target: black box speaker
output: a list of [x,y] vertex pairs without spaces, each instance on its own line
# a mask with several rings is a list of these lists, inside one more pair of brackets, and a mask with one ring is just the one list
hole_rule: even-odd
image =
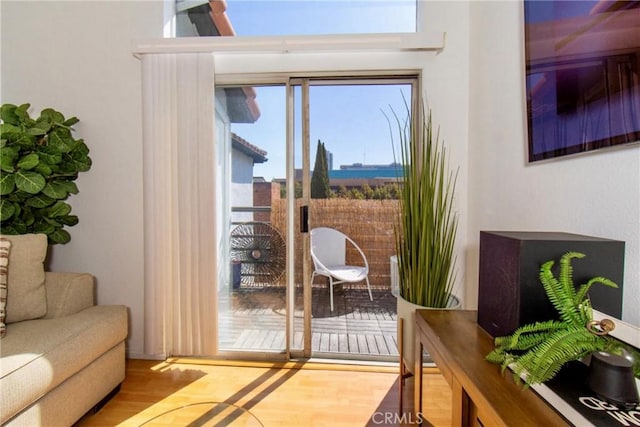
[[520,325],[557,318],[558,314],[548,299],[539,278],[540,266],[548,261],[555,260],[553,271],[558,278],[559,262],[561,256],[570,251],[584,253],[586,257],[579,259],[572,259],[573,275],[573,282],[576,287],[595,277],[604,277],[613,281],[618,285],[618,289],[596,284],[590,288],[589,297],[594,308],[617,318],[621,318],[625,242],[567,233],[548,232],[492,231],[480,231],[479,270],[478,324],[494,337],[508,335],[514,332]]

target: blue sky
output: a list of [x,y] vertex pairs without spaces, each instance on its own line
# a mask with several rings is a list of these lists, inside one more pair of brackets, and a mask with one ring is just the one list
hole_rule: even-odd
[[227,0],[227,13],[238,36],[249,35],[331,34],[373,32],[410,32],[415,31],[416,0],[344,0],[340,1],[320,0]]
[[[357,163],[374,164],[389,164],[394,161],[389,126],[384,114],[391,114],[391,108],[401,116],[405,111],[403,95],[410,100],[410,87],[406,85],[356,85],[352,86],[310,86],[310,131],[311,167],[313,167],[318,139],[324,142],[327,150],[333,153],[333,168],[338,169],[340,165]],[[254,176],[264,176],[267,180],[284,177],[286,169],[285,144],[286,137],[285,106],[285,86],[254,87],[257,93],[257,99],[261,112],[261,117],[253,124],[232,124],[232,131],[268,152],[266,164],[255,164]],[[299,121],[296,121],[296,149],[299,155],[301,135]],[[296,167],[301,167],[301,157],[296,155]],[[300,116],[300,109],[296,108],[298,119]],[[295,93],[299,100],[300,91]]]
[[[340,165],[356,163],[377,164],[388,164],[394,161],[388,124],[382,110],[389,113],[391,108],[398,112],[405,110],[402,92],[410,100],[410,90],[408,86],[377,85],[373,86],[312,86],[310,90],[310,118],[311,164],[313,168],[318,138],[325,143],[326,149],[333,153],[334,169],[338,169]],[[331,34],[342,33],[387,32],[408,32],[415,31],[416,2],[411,0],[371,1],[356,0],[334,1],[275,1],[227,0],[227,13],[238,36],[247,35]],[[285,177],[285,87],[255,87],[262,117],[252,125],[232,124],[232,131],[268,152],[268,162],[254,166],[254,176],[264,176],[267,180]],[[300,140],[300,125],[296,123],[296,140]],[[301,167],[301,159],[296,156],[296,167]]]

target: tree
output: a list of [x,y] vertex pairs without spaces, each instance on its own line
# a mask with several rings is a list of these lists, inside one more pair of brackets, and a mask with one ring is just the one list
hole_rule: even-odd
[[318,141],[315,163],[311,181],[311,198],[316,199],[325,199],[331,197],[331,191],[328,173],[327,158],[325,146],[319,139]]
[[366,183],[362,185],[361,190],[363,194],[365,199],[373,199],[374,197],[374,190]]
[[348,198],[349,196],[349,191],[344,184],[341,184],[338,189],[337,194],[338,197],[341,198]]

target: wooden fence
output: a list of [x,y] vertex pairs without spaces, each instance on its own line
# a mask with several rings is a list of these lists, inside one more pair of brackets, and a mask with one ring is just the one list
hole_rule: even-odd
[[[394,225],[397,220],[398,200],[359,200],[334,198],[336,199],[312,199],[309,208],[309,228],[322,227],[330,227],[339,230],[354,240],[364,252],[370,267],[369,279],[373,289],[390,290],[390,257],[395,254]],[[280,231],[286,240],[286,200],[273,200],[271,214],[271,224]],[[295,250],[298,255],[295,260],[296,283],[302,283],[302,251]],[[354,249],[347,251],[347,263],[356,263],[360,257]],[[302,234],[296,231],[295,242],[296,248],[302,248]],[[299,226],[299,209],[295,208],[295,225]],[[321,279],[316,279],[315,283],[321,283]],[[314,271],[311,263],[309,271]],[[363,281],[359,286],[366,286]]]

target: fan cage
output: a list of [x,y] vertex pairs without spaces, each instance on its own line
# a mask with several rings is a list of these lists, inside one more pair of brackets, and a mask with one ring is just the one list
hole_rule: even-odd
[[285,242],[279,230],[268,223],[262,222],[247,222],[236,225],[230,233],[231,247],[232,284],[234,289],[244,287],[257,287],[278,284],[284,274],[286,259],[286,251]]

